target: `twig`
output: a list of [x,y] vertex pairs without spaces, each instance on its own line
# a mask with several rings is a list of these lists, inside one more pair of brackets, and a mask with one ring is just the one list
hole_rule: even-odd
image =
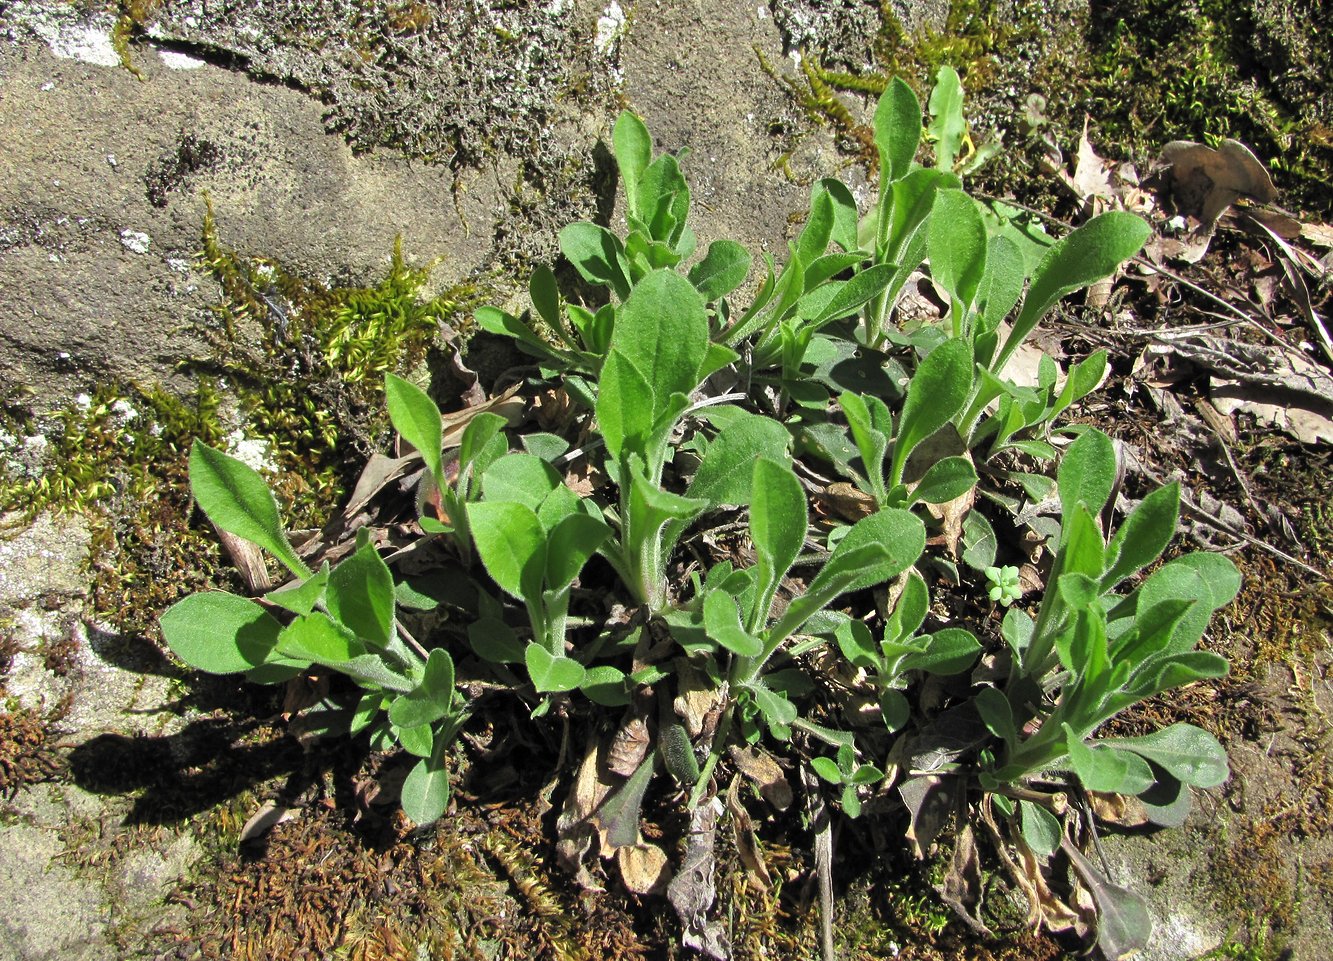
[[[1318,570],[1277,547],[1251,535],[1228,524],[1215,514],[1204,509],[1182,488],[1181,495],[1181,505],[1194,516],[1216,530],[1243,541],[1295,566],[1312,575],[1321,579],[1326,579],[1331,575],[1327,572]],[[1140,461],[1138,468],[1146,476],[1156,484],[1161,485],[1166,482],[1162,477]]]
[[821,933],[821,954],[823,961],[837,961],[833,935],[833,915],[834,911],[832,881],[833,859],[832,820],[821,792],[818,780],[806,766],[802,765],[801,778],[807,801],[809,819],[815,838],[814,849],[816,874],[819,890]]

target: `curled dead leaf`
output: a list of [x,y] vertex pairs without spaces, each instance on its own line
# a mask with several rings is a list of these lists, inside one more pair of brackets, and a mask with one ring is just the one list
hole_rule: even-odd
[[607,752],[606,765],[607,770],[622,777],[628,777],[633,774],[645,757],[651,745],[651,739],[646,717],[636,709],[627,713],[623,723],[613,736]]
[[1149,823],[1146,809],[1139,797],[1088,791],[1087,796],[1092,813],[1099,821],[1127,829],[1140,827]]
[[1160,156],[1160,163],[1170,168],[1169,188],[1172,201],[1177,211],[1198,218],[1201,224],[1210,226],[1242,195],[1264,203],[1273,203],[1277,197],[1277,191],[1266,168],[1247,147],[1235,140],[1227,139],[1216,149],[1191,141],[1173,141],[1164,147]]
[[752,746],[743,748],[732,746],[729,750],[730,759],[739,772],[755,783],[762,797],[777,810],[784,811],[793,803],[793,791],[782,769],[772,757],[761,749]]
[[754,831],[753,823],[739,796],[740,775],[734,776],[727,792],[727,808],[732,817],[737,851],[746,869],[748,883],[760,893],[766,893],[771,889],[772,879],[763,857],[762,851]]
[[662,894],[671,880],[671,872],[666,853],[656,845],[648,843],[639,843],[618,848],[615,856],[622,881],[628,890],[640,896]]

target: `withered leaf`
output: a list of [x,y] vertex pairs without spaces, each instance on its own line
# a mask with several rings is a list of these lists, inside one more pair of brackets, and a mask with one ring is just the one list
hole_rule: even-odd
[[740,775],[733,777],[727,793],[727,808],[732,817],[738,854],[747,870],[747,881],[762,894],[771,889],[772,880],[766,865],[757,839],[755,835],[752,821],[739,796]]
[[1090,894],[1097,909],[1097,944],[1100,951],[1110,961],[1128,957],[1146,948],[1151,934],[1152,920],[1145,900],[1133,891],[1113,883],[1098,871],[1084,855],[1066,838],[1062,844],[1062,849]]
[[938,890],[942,900],[970,927],[979,934],[986,937],[991,936],[991,931],[979,917],[982,894],[981,865],[971,824],[964,824],[958,834],[948,870]]
[[910,820],[906,836],[917,859],[924,859],[936,839],[950,818],[956,806],[956,792],[963,787],[957,776],[924,775],[908,778],[898,785],[898,791],[908,811]]
[[272,799],[264,802],[254,814],[247,820],[240,833],[238,843],[242,845],[248,842],[261,838],[278,825],[296,817],[297,809],[280,804]]
[[642,761],[634,772],[618,789],[608,795],[589,820],[601,835],[603,857],[613,853],[617,848],[637,843],[639,839],[639,825],[643,800],[653,775],[656,755],[651,753]]
[[618,848],[616,852],[616,859],[623,883],[628,890],[638,895],[662,894],[672,877],[666,854],[659,846],[647,843],[639,843]]
[[762,797],[777,810],[784,811],[793,803],[793,791],[782,769],[772,757],[761,749],[751,746],[742,748],[732,745],[729,750],[730,759],[737,770],[755,783]]
[[1242,195],[1264,203],[1273,203],[1278,194],[1265,166],[1240,142],[1228,138],[1216,149],[1192,141],[1174,141],[1163,147],[1159,161],[1170,167],[1170,192],[1177,211],[1197,217],[1204,225],[1210,225]]
[[728,961],[731,949],[721,923],[708,920],[708,912],[714,901],[716,892],[714,883],[716,830],[717,821],[723,809],[721,800],[712,796],[692,812],[686,852],[681,866],[668,885],[667,896],[682,924],[682,944],[718,961]]
[[590,738],[572,788],[566,797],[563,809],[557,820],[557,860],[561,867],[573,875],[580,886],[586,890],[601,891],[601,887],[588,871],[584,863],[598,837],[598,831],[590,822],[591,815],[606,796],[611,787],[599,778],[599,748],[596,736]]
[[607,752],[606,766],[609,771],[622,777],[630,777],[639,767],[651,746],[651,738],[646,717],[636,709],[627,710],[624,721],[613,736]]

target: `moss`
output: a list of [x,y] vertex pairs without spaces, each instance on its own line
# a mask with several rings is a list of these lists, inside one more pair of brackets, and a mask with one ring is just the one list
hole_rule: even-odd
[[924,96],[941,64],[953,65],[963,77],[969,120],[982,131],[1010,132],[1010,144],[981,176],[990,192],[1008,191],[1051,210],[1057,198],[1041,189],[1047,178],[1036,165],[1045,151],[1039,137],[1023,126],[1024,102],[1030,93],[1045,95],[1044,134],[1067,149],[1076,144],[1086,116],[1092,122],[1090,135],[1104,155],[1128,157],[1146,166],[1170,139],[1214,141],[1229,137],[1246,142],[1271,169],[1285,204],[1326,213],[1333,208],[1333,108],[1316,83],[1292,90],[1292,77],[1301,73],[1299,51],[1314,44],[1325,58],[1333,55],[1303,34],[1298,19],[1279,17],[1264,3],[1230,4],[1217,0],[1116,0],[1087,9],[1053,0],[955,0],[944,28],[909,34],[886,4],[872,62],[859,71],[831,70],[825,65],[837,58],[833,51],[805,50],[799,77],[772,72],[788,89],[809,120],[834,129],[844,147],[870,169],[877,162],[868,126],[855,117],[839,95],[876,96],[891,77],[900,76]]
[[1293,930],[1299,908],[1299,896],[1291,875],[1285,832],[1269,820],[1238,817],[1225,828],[1218,831],[1219,836],[1210,846],[1212,853],[1208,867],[1210,895],[1224,916],[1250,918],[1251,924],[1277,933]]
[[63,768],[59,756],[47,739],[47,726],[38,712],[30,710],[6,710],[0,707],[0,799],[10,799],[24,786],[54,778]]

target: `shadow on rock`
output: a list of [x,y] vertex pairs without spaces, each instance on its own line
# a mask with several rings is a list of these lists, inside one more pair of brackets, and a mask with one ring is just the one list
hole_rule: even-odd
[[84,790],[103,795],[138,795],[126,821],[140,824],[172,824],[212,808],[254,786],[285,774],[298,781],[307,775],[308,758],[294,739],[256,722],[238,723],[225,718],[196,721],[180,733],[168,736],[103,734],[76,747],[69,756],[70,776]]

